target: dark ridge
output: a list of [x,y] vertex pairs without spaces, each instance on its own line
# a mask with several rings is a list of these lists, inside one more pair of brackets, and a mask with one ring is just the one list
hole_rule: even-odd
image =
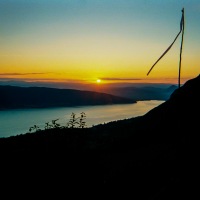
[[176,88],[177,90],[177,86],[173,85],[169,87],[165,88],[162,87],[158,85],[159,86],[141,86],[139,87],[135,86],[123,87],[111,88],[107,90],[107,93],[115,95],[133,99],[138,101],[141,100],[167,100],[173,92]]
[[[103,125],[95,126],[91,128],[75,129],[54,129],[0,139],[1,164],[2,180],[5,174],[5,179],[11,176],[13,181],[21,179],[23,183],[37,182],[37,186],[47,185],[48,189],[58,190],[62,187],[64,182],[65,193],[85,197],[95,191],[95,195],[103,197],[108,194],[113,196],[111,197],[155,200],[195,199],[199,192],[197,180],[199,179],[199,140],[198,138],[199,134],[200,92],[200,76],[188,81],[180,88],[176,89],[168,100],[150,111],[143,116],[125,120],[121,120]],[[79,193],[82,189],[86,193]],[[28,176],[26,169],[28,169]]]
[[132,103],[136,103],[136,101],[126,98],[103,93],[94,92],[88,91],[84,91],[69,89],[60,89],[40,87],[28,87],[6,86],[0,86],[0,109],[24,108],[34,108],[57,107],[69,107],[74,106],[97,105],[115,104]]

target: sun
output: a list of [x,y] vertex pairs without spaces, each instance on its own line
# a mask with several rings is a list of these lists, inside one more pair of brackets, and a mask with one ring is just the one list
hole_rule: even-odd
[[101,80],[99,79],[96,80],[97,83],[101,83]]

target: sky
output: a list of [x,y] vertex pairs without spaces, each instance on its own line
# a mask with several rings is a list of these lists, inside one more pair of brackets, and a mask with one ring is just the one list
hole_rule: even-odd
[[[200,0],[27,0],[0,0],[0,80],[15,80],[51,82],[85,83],[98,84],[118,82],[174,83],[178,83],[178,70],[181,39],[181,34],[169,52],[157,64],[147,77],[147,73],[154,63],[173,41],[180,29],[181,11],[184,6],[185,13],[185,27],[181,71],[181,84],[199,75],[200,69]],[[98,78],[102,81],[97,83]]]

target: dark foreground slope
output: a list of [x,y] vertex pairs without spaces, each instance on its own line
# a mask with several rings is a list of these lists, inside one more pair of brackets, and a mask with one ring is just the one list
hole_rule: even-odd
[[181,88],[174,91],[169,100],[149,112],[143,116],[96,126],[92,128],[82,129],[58,129],[43,131],[32,134],[27,134],[3,139],[0,139],[1,164],[1,173],[6,171],[12,181],[21,180],[25,183],[29,183],[36,181],[37,185],[45,185],[52,190],[58,187],[63,188],[64,194],[69,194],[73,190],[77,191],[73,195],[80,194],[80,190],[84,189],[88,195],[95,189],[97,197],[107,191],[115,197],[122,195],[121,198],[125,198],[126,195],[134,199],[184,199],[194,199],[194,196],[198,194],[199,189],[196,180],[198,180],[199,167],[198,163],[199,157],[199,142],[198,138],[199,132],[200,94],[200,76],[186,82]]
[[116,104],[129,103],[135,103],[136,101],[126,98],[103,93],[94,92],[68,89],[60,89],[40,87],[28,87],[6,86],[0,86],[0,109],[24,108],[35,108],[54,107],[73,106],[96,105]]

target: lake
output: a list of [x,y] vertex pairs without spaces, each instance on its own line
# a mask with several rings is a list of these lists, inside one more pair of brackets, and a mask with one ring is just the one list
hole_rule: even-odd
[[85,112],[86,116],[86,123],[87,127],[91,127],[95,125],[108,122],[117,120],[130,118],[138,116],[142,116],[150,110],[164,102],[165,101],[150,100],[152,101],[139,101],[133,104],[121,104],[109,105],[93,106],[71,107],[54,108],[34,109],[25,109],[3,110],[0,111],[0,137],[7,137],[27,133],[30,127],[34,125],[40,126],[38,127],[43,130],[46,122],[51,122],[52,120],[59,119],[57,122],[62,125],[66,125],[70,118],[72,112],[76,114],[76,117],[80,117],[80,112]]

